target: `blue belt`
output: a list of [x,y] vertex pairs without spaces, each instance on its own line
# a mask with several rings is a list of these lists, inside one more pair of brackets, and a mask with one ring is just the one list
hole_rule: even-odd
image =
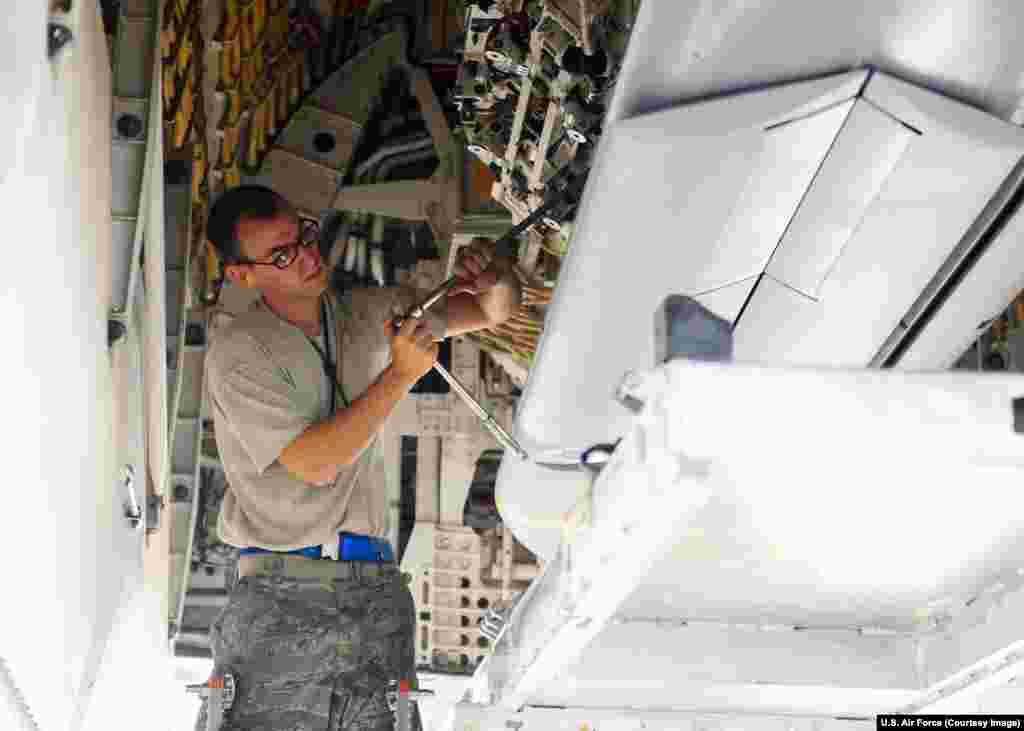
[[[393,551],[389,542],[385,540],[347,533],[339,533],[339,549],[338,553],[340,561],[357,561],[386,563],[394,561]],[[240,548],[240,555],[270,554],[299,555],[315,559],[330,558],[323,555],[322,546],[318,545],[287,551],[272,551],[255,547]]]

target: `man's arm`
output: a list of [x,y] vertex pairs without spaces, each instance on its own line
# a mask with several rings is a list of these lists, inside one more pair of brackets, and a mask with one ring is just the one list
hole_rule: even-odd
[[521,301],[521,284],[514,270],[514,262],[511,258],[497,256],[493,242],[485,239],[475,239],[472,243],[463,249],[454,268],[454,274],[466,283],[458,284],[447,300],[447,327],[445,333],[447,337],[497,326],[510,318],[519,308]]
[[314,484],[323,484],[333,481],[342,467],[351,465],[370,442],[399,401],[410,391],[412,387],[433,365],[437,357],[438,347],[432,340],[431,332],[424,323],[409,318],[403,325],[401,331],[392,338],[392,362],[362,396],[354,401],[349,407],[338,411],[331,418],[311,426],[288,445],[281,453],[278,460],[287,470],[299,479]]

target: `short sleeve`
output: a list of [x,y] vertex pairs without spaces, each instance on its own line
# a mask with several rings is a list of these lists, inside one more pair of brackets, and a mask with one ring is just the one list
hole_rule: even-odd
[[239,442],[252,461],[260,476],[277,460],[283,450],[314,423],[298,407],[294,389],[271,363],[265,362],[234,362],[221,373],[213,366],[208,373],[210,395],[220,423],[216,424],[217,429],[227,428]]

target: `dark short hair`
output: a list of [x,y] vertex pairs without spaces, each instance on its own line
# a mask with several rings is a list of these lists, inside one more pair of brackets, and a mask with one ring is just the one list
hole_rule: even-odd
[[226,265],[238,262],[242,256],[240,242],[237,237],[237,225],[244,220],[269,220],[292,208],[284,197],[267,187],[259,185],[242,185],[224,192],[217,200],[211,209],[207,225],[207,237],[215,248],[222,262]]

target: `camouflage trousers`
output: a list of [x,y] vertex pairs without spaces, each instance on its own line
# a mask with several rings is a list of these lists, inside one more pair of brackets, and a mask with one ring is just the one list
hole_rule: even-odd
[[412,596],[395,569],[372,568],[378,575],[362,575],[357,565],[355,575],[345,578],[296,578],[280,575],[258,575],[241,578],[231,595],[227,605],[212,623],[210,634],[216,669],[233,672],[238,689],[233,707],[225,714],[222,731],[234,729],[258,730],[335,731],[342,729],[373,731],[394,728],[394,718],[387,702],[388,681],[415,678],[414,607]]

